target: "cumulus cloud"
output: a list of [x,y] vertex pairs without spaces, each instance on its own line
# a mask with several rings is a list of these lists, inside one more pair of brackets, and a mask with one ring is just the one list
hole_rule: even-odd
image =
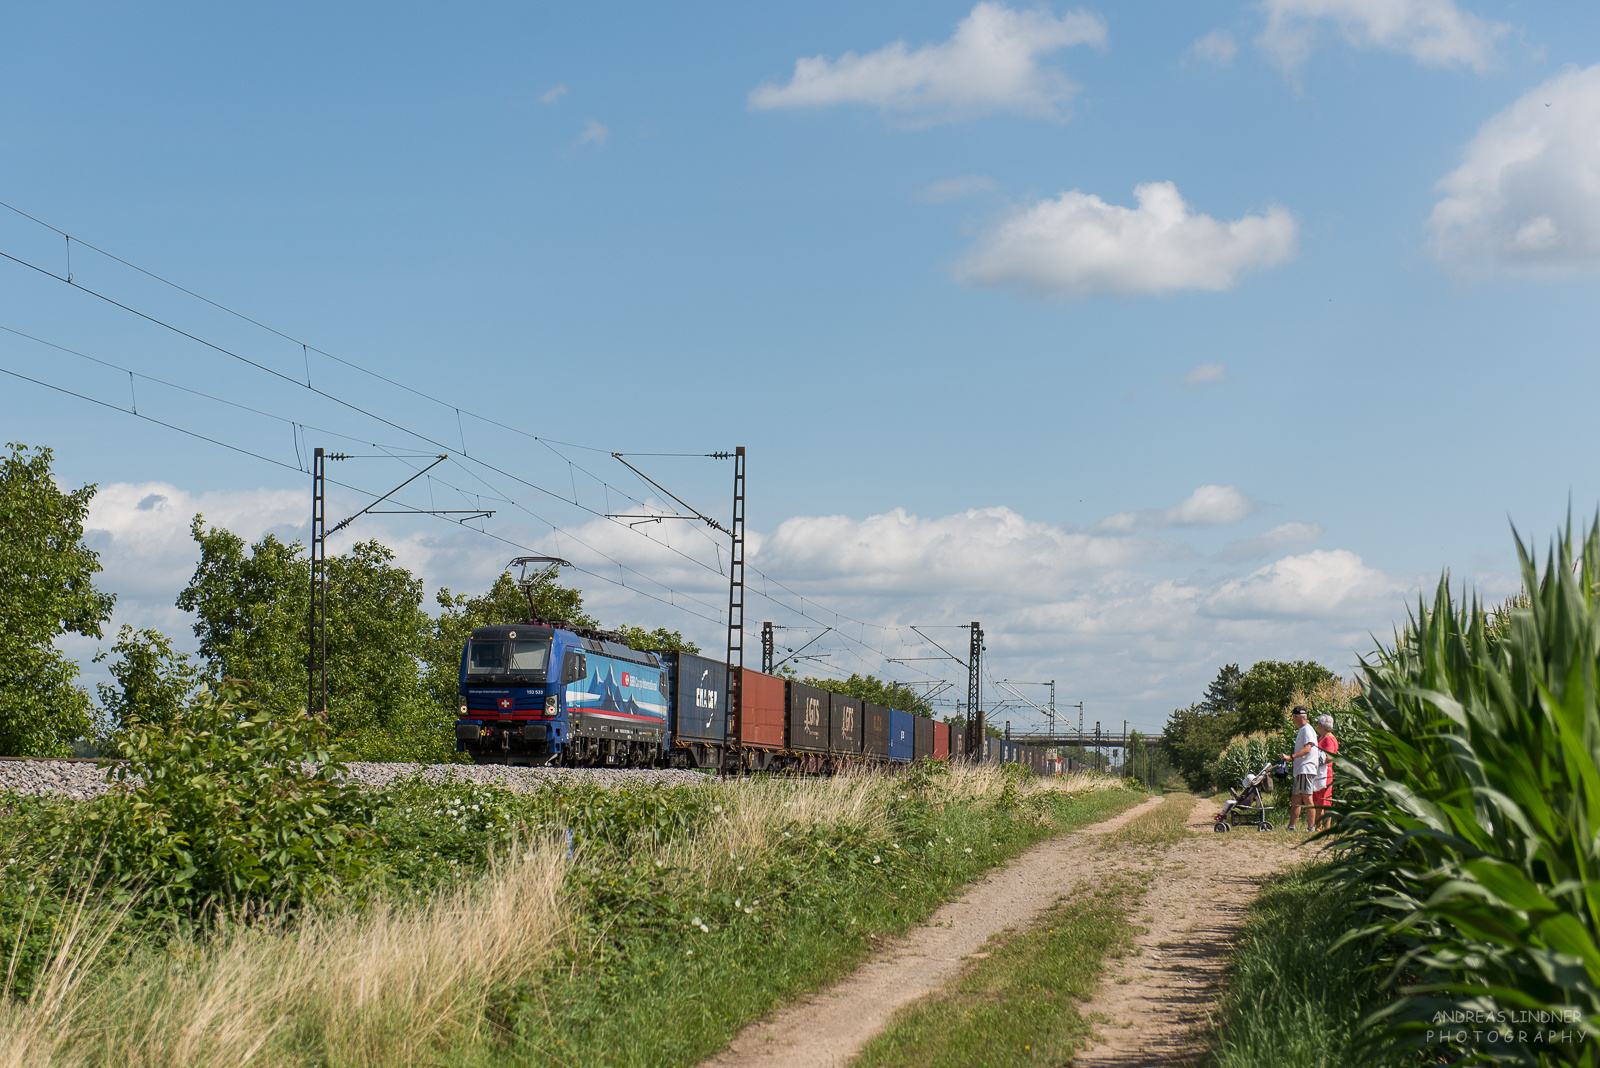
[[609,136],[609,131],[607,127],[595,119],[590,119],[576,141],[575,147],[581,147],[588,144],[603,145]]
[[1323,529],[1319,524],[1303,522],[1287,522],[1274,527],[1259,536],[1230,543],[1218,555],[1218,559],[1230,562],[1254,560],[1284,552],[1291,552],[1310,548],[1322,535]]
[[1346,43],[1355,48],[1380,48],[1409,55],[1423,65],[1432,67],[1463,66],[1482,72],[1496,64],[1495,41],[1511,29],[1507,24],[1491,22],[1460,9],[1453,0],[1266,0],[1262,5],[1269,23],[1256,43],[1287,71],[1298,67],[1307,59],[1320,31],[1328,26]]
[[309,520],[309,495],[305,492],[269,489],[191,494],[166,482],[112,483],[101,487],[93,498],[85,528],[85,543],[101,554],[102,576],[98,581],[104,588],[144,601],[155,595],[170,601],[188,580],[198,559],[198,548],[190,536],[190,523],[195,514],[202,514],[209,526],[223,526],[252,541],[269,531],[293,538]]
[[1235,487],[1210,484],[1199,487],[1183,503],[1169,508],[1121,512],[1101,520],[1093,529],[1104,531],[1130,531],[1142,527],[1191,527],[1221,525],[1240,521],[1260,511],[1265,505],[1251,499]]
[[1437,184],[1443,194],[1428,219],[1431,251],[1448,267],[1462,271],[1552,274],[1600,268],[1600,65],[1567,71],[1529,92],[1483,125],[1464,151],[1464,163]]
[[547,105],[556,103],[569,92],[564,84],[558,84],[539,96],[539,102]]
[[1199,364],[1188,372],[1184,377],[1183,381],[1186,386],[1193,387],[1222,383],[1230,381],[1225,364],[1208,362]]
[[1385,610],[1394,615],[1413,586],[1365,565],[1356,553],[1342,550],[1317,550],[1280,559],[1238,579],[1225,582],[1205,598],[1201,608],[1206,614],[1238,618],[1319,618],[1330,619],[1368,616]]
[[914,124],[957,120],[998,110],[1050,118],[1060,118],[1062,106],[1076,89],[1060,71],[1040,64],[1041,59],[1063,48],[1083,44],[1104,47],[1107,35],[1104,20],[1081,9],[1056,17],[1046,8],[1019,11],[988,0],[975,6],[947,41],[911,49],[901,40],[864,55],[848,52],[836,59],[819,56],[797,59],[793,77],[783,86],[765,83],[751,91],[747,100],[752,109],[823,107],[850,103],[871,105]]
[[930,204],[941,203],[976,193],[992,191],[997,186],[991,177],[977,175],[968,175],[937,181],[917,190],[912,194],[914,199],[922,203]]
[[1013,285],[1044,298],[1079,299],[1101,295],[1156,294],[1189,289],[1217,291],[1233,288],[1242,272],[1275,266],[1295,253],[1296,223],[1286,208],[1276,207],[1226,223],[1192,211],[1171,181],[1136,186],[1137,208],[1117,206],[1076,190],[1014,211],[996,221],[957,265],[955,278],[971,287]]
[[1190,47],[1187,54],[1192,61],[1222,68],[1230,66],[1236,54],[1237,47],[1233,34],[1225,30],[1214,30],[1197,39]]
[[[1381,574],[1347,550],[1303,552],[1321,531],[1312,524],[1283,524],[1248,542],[1255,570],[1230,569],[1223,553],[1196,573],[1197,553],[1178,540],[1187,531],[1239,520],[1261,508],[1234,486],[1202,486],[1180,503],[1081,528],[1039,521],[1007,507],[976,508],[948,515],[920,516],[898,508],[870,516],[798,516],[750,537],[746,620],[770,619],[798,627],[834,626],[837,632],[816,646],[831,657],[814,667],[821,674],[859,671],[905,679],[925,667],[935,678],[960,676],[960,667],[917,661],[912,669],[885,659],[933,653],[908,626],[983,621],[997,676],[1063,679],[1069,699],[1087,699],[1099,717],[1115,715],[1158,729],[1168,710],[1194,699],[1222,662],[1314,658],[1342,670],[1370,630],[1382,634],[1403,612],[1414,581]],[[194,494],[166,483],[104,485],[92,506],[86,537],[107,565],[100,586],[122,594],[113,624],[158,625],[183,645],[192,642],[188,619],[171,606],[196,562],[187,526],[196,512],[252,541],[269,530],[288,540],[304,536],[308,501],[304,489]],[[720,616],[727,603],[726,551],[683,523],[638,528],[596,519],[553,535],[494,518],[490,532],[533,551],[560,555],[585,568],[563,576],[583,589],[589,609],[605,623],[665,624],[716,650],[725,638]],[[430,590],[442,584],[468,593],[486,588],[510,554],[523,551],[453,524],[417,521],[418,534],[392,531],[369,515],[341,537],[382,539]],[[350,515],[366,501],[331,501],[329,514]],[[87,661],[97,642],[69,642],[68,653]],[[769,590],[782,605],[761,598]]]

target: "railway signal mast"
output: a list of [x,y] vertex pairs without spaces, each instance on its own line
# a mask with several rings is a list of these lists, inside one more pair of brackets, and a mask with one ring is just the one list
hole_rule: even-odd
[[691,514],[687,515],[611,514],[606,517],[658,521],[662,519],[699,519],[730,538],[729,597],[727,644],[727,661],[726,706],[729,732],[737,734],[737,718],[742,710],[743,622],[745,583],[745,447],[739,446],[732,452],[720,451],[705,455],[708,459],[734,459],[733,511],[731,518],[731,529],[694,508],[626,460],[623,453],[613,451],[612,456]]

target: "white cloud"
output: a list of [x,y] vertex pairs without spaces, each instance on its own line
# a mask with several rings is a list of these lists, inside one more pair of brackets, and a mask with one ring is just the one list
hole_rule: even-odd
[[575,147],[581,147],[588,144],[603,145],[609,136],[609,131],[607,127],[595,119],[590,119],[576,141]]
[[539,102],[548,105],[557,103],[563,97],[568,93],[567,87],[563,84],[558,84],[545,92],[538,98]]
[[915,200],[928,204],[941,203],[976,193],[992,191],[997,186],[991,177],[977,175],[967,175],[934,182],[915,191],[912,195]]
[[1205,599],[1202,610],[1208,614],[1236,618],[1357,618],[1383,612],[1397,616],[1408,592],[1414,586],[1366,566],[1358,555],[1347,550],[1314,550],[1301,555],[1286,557],[1263,567],[1242,578],[1225,582]]
[[1183,380],[1184,384],[1190,387],[1197,387],[1212,384],[1224,383],[1230,381],[1225,364],[1208,362],[1199,364],[1186,374]]
[[[925,518],[898,508],[868,517],[802,516],[750,536],[746,620],[839,630],[816,645],[831,657],[807,669],[823,673],[861,671],[894,678],[943,677],[965,684],[959,666],[934,662],[886,663],[884,657],[936,654],[908,626],[983,621],[996,677],[1061,679],[1062,699],[1087,699],[1094,718],[1116,715],[1156,729],[1171,708],[1194,700],[1222,662],[1312,658],[1344,671],[1370,631],[1385,635],[1416,583],[1377,572],[1346,549],[1270,559],[1285,551],[1299,552],[1320,529],[1311,524],[1284,524],[1253,540],[1269,562],[1251,573],[1195,571],[1198,553],[1174,539],[1188,529],[1236,521],[1261,508],[1233,486],[1202,486],[1179,504],[1080,529],[1031,519],[1010,508],[996,506]],[[251,540],[270,530],[288,541],[304,535],[308,503],[304,489],[192,494],[164,482],[102,486],[91,511],[87,537],[104,555],[100,587],[121,594],[114,622],[159,627],[190,648],[189,620],[171,604],[191,574],[197,554],[187,529],[195,511]],[[726,638],[718,617],[727,604],[726,551],[684,523],[646,527],[651,538],[599,518],[555,536],[496,518],[489,523],[492,533],[535,551],[558,554],[588,569],[564,575],[584,590],[589,609],[605,623],[665,624],[716,650]],[[370,515],[341,536],[382,539],[430,590],[442,584],[467,593],[485,589],[510,555],[522,551],[455,525],[417,520],[417,533],[394,532]],[[69,653],[85,660],[110,640],[63,643]],[[366,501],[330,501],[330,514],[349,515]],[[966,637],[950,630],[931,632],[956,648]],[[762,599],[768,589],[789,608]],[[670,545],[713,566],[687,560]],[[85,665],[92,682],[102,667]],[[639,574],[673,587],[669,593]]]
[[85,527],[85,543],[101,553],[102,575],[97,581],[102,587],[147,603],[153,595],[170,602],[187,582],[198,559],[198,548],[190,536],[190,523],[195,514],[202,514],[208,526],[224,526],[252,542],[270,530],[292,540],[309,521],[309,493],[270,489],[192,494],[164,482],[144,483],[114,483],[100,487],[92,501]]
[[1209,484],[1197,488],[1184,502],[1170,508],[1118,513],[1101,520],[1092,530],[1128,532],[1141,527],[1188,527],[1221,525],[1240,521],[1260,511],[1265,505],[1251,499],[1234,486]]
[[1233,34],[1225,30],[1213,30],[1193,42],[1188,51],[1188,55],[1193,61],[1221,68],[1229,67],[1236,55],[1237,47]]
[[1075,191],[1013,211],[995,223],[956,267],[956,279],[970,286],[1014,285],[1043,297],[1079,299],[1097,295],[1155,294],[1188,289],[1219,291],[1234,287],[1241,272],[1275,266],[1295,252],[1296,223],[1288,211],[1278,206],[1226,223],[1192,211],[1171,182],[1144,183],[1135,188],[1138,208],[1108,204],[1096,196]]
[[1406,54],[1428,67],[1465,66],[1481,72],[1496,64],[1495,41],[1511,29],[1507,24],[1491,22],[1458,8],[1454,0],[1264,0],[1262,6],[1269,24],[1256,43],[1286,70],[1293,70],[1307,60],[1322,24],[1329,23],[1346,43],[1357,48],[1380,48]]
[[1531,91],[1485,123],[1465,149],[1463,164],[1437,184],[1443,194],[1429,217],[1431,251],[1447,266],[1468,272],[1559,273],[1600,268],[1600,65],[1566,71]]
[[1059,70],[1039,64],[1041,58],[1071,45],[1106,45],[1106,25],[1099,16],[1079,9],[1055,18],[1047,8],[1019,11],[988,0],[976,5],[948,41],[911,49],[901,40],[865,55],[848,52],[833,61],[822,55],[796,60],[794,75],[786,85],[762,84],[749,93],[749,106],[754,109],[821,107],[850,103],[873,105],[915,123],[950,121],[1001,110],[1055,119],[1076,88]]
[[1230,543],[1218,554],[1218,558],[1225,561],[1241,561],[1257,559],[1285,552],[1292,552],[1310,548],[1322,535],[1323,529],[1319,524],[1302,522],[1287,522],[1274,527],[1259,536]]

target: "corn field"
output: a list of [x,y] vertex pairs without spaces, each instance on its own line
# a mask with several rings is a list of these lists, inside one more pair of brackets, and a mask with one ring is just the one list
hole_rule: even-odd
[[1395,643],[1365,663],[1364,693],[1355,703],[1366,738],[1341,766],[1353,787],[1340,809],[1340,878],[1363,889],[1366,925],[1347,939],[1370,940],[1396,995],[1369,1020],[1369,1033],[1391,1043],[1424,1047],[1445,1060],[1568,1066],[1600,1064],[1600,591],[1600,528],[1598,523],[1579,541],[1570,531],[1552,544],[1542,569],[1519,536],[1517,547],[1526,596],[1492,612],[1475,600],[1457,603],[1444,577],[1430,605],[1423,600]]

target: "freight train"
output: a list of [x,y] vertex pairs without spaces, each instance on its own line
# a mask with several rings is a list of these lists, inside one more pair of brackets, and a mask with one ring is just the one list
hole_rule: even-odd
[[[529,765],[710,768],[728,772],[788,771],[828,774],[851,766],[907,764],[917,759],[944,760],[964,757],[964,731],[927,718],[750,669],[741,669],[739,709],[728,710],[728,664],[685,652],[658,653],[631,648],[620,635],[551,620],[475,628],[462,650],[456,748],[480,763]],[[988,739],[981,758],[1026,764],[1042,775],[1059,769],[1040,749]]]

